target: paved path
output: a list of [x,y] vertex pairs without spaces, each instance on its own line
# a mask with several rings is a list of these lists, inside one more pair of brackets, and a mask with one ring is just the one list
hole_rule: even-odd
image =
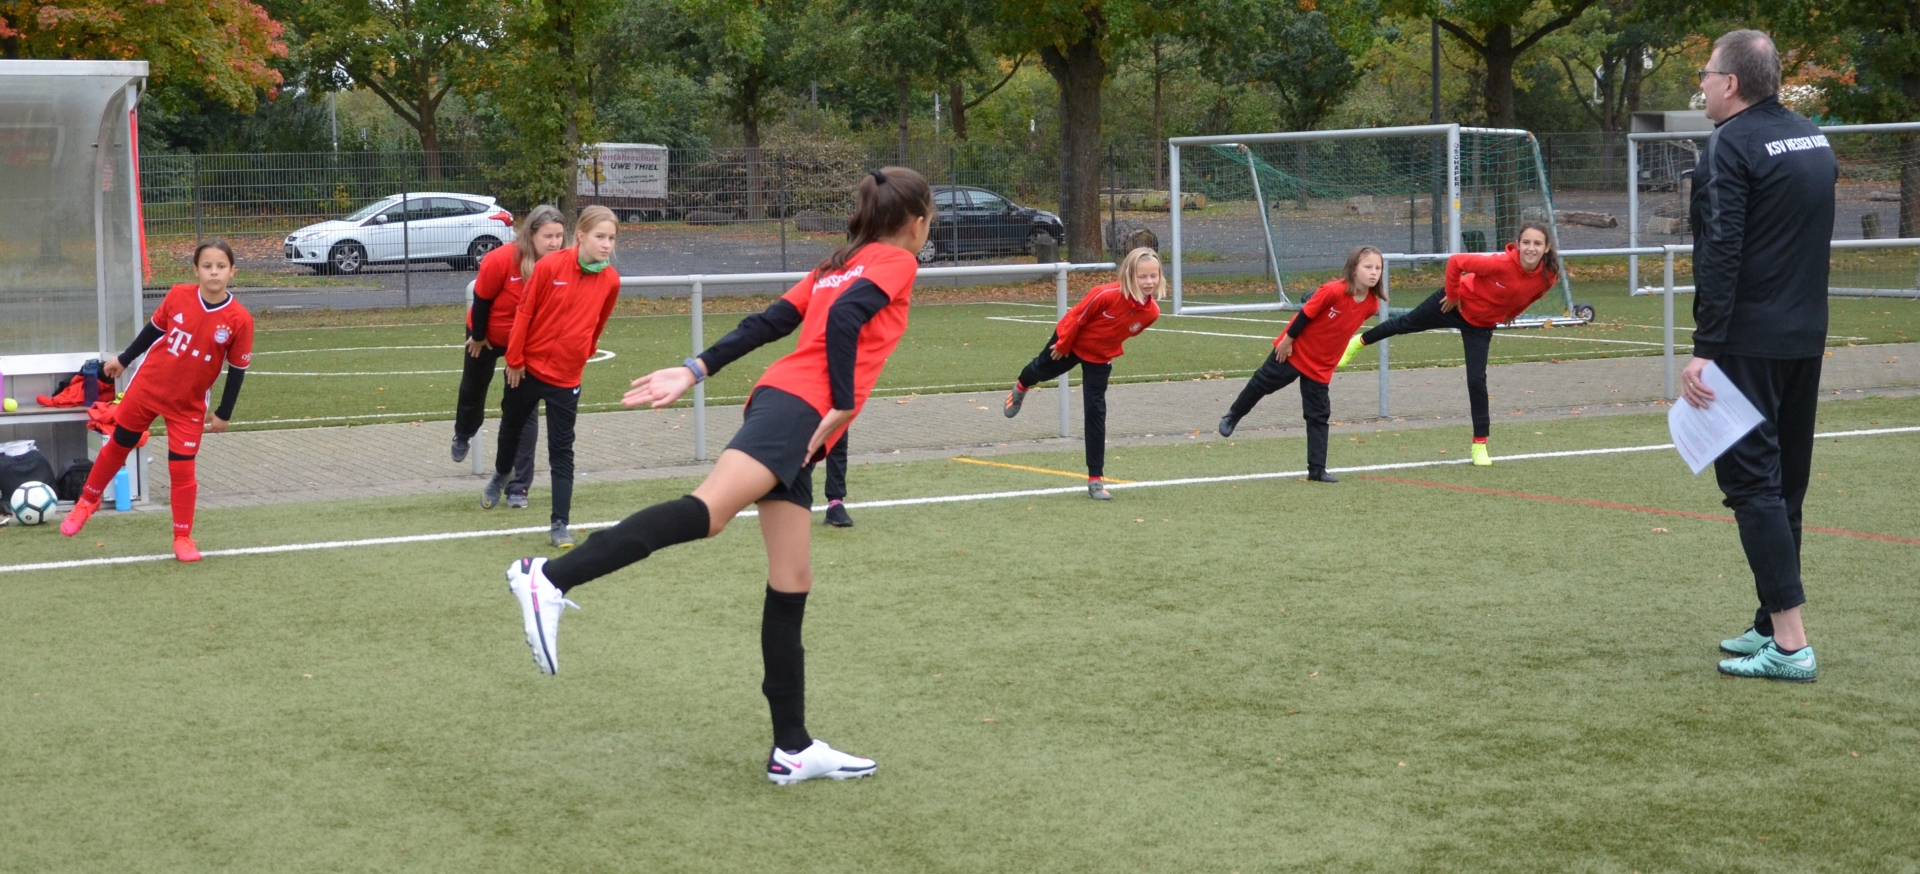
[[[484,480],[448,458],[451,422],[433,422],[243,432],[207,436],[199,467],[201,506],[226,507],[378,496],[477,491]],[[1030,396],[1021,417],[1007,421],[1000,412],[1001,392],[875,399],[852,429],[852,461],[899,460],[1080,448],[1078,388],[1073,391],[1072,438],[1059,438],[1056,390],[1042,387]],[[1503,421],[1640,412],[1656,408],[1664,385],[1660,357],[1498,365],[1489,374],[1496,428]],[[697,475],[707,466],[693,462],[691,410],[591,413],[580,418],[576,466],[582,482]],[[1118,385],[1109,391],[1109,445],[1134,445],[1216,439],[1212,428],[1245,381],[1237,379]],[[1390,420],[1377,418],[1377,374],[1369,372],[1338,374],[1331,388],[1337,430],[1371,430],[1389,421],[1397,427],[1464,426],[1467,408],[1462,367],[1393,371]],[[1834,348],[1823,371],[1823,391],[1853,396],[1920,392],[1920,344]],[[1271,398],[1243,422],[1234,439],[1300,435],[1298,394],[1289,390]],[[727,406],[708,409],[709,450],[716,456],[740,423],[741,407]],[[147,507],[165,508],[165,465],[154,464],[155,498]],[[490,460],[495,421],[488,421],[484,450]]]

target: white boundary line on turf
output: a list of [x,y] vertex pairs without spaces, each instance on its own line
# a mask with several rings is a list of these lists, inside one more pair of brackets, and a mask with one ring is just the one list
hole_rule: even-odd
[[[548,532],[548,526],[525,527],[225,549],[203,551],[203,557],[243,556],[458,540]],[[849,508],[882,508],[975,502],[1012,498],[1085,493],[1085,486],[1075,486],[853,502],[844,504]],[[1234,483],[1306,476],[1306,470],[1182,478],[1127,483],[1109,482],[1109,490]],[[0,574],[154,562],[174,559],[172,554],[142,555],[8,565],[0,565]],[[1499,462],[1638,453],[1671,449],[1671,443],[1542,452],[1497,456]],[[1362,473],[1470,464],[1466,458],[1328,468],[1331,473]],[[1920,433],[1920,426],[1854,430],[1816,434],[1816,439]],[[572,529],[591,530],[615,526],[617,521],[572,524]],[[758,516],[755,510],[741,512],[736,518]],[[825,506],[812,508],[819,513]]]

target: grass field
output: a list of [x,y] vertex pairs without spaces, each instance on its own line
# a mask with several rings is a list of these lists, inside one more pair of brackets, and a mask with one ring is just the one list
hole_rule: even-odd
[[[460,313],[445,308],[387,313],[389,324],[312,327],[312,316],[261,315],[256,357],[235,427],[256,428],[452,418],[459,379]],[[882,396],[978,390],[1006,386],[1047,339],[1055,318],[1052,303],[1023,301],[916,304],[910,327],[875,392]],[[1245,376],[1258,367],[1289,315],[1282,312],[1165,318],[1133,343],[1115,368],[1115,382]],[[1601,321],[1585,328],[1501,331],[1492,347],[1494,363],[1656,354],[1662,349],[1660,300],[1626,297],[1613,290],[1610,297],[1593,296]],[[601,359],[587,366],[581,405],[584,411],[615,409],[630,379],[685,357],[692,349],[687,315],[638,315],[614,318],[603,337]],[[1903,342],[1920,335],[1920,301],[1837,299],[1832,302],[1833,344]],[[1392,345],[1393,367],[1452,366],[1461,362],[1458,337],[1438,333],[1397,338]],[[725,370],[709,383],[709,402],[738,404],[766,363],[792,347],[779,342]],[[709,313],[705,340],[717,340],[746,313]],[[1677,325],[1690,328],[1689,301],[1678,301]],[[1372,369],[1378,360],[1367,354],[1354,362],[1355,369]],[[496,380],[490,407],[495,407],[504,382]],[[1410,306],[1418,296],[1404,292],[1396,302]]]
[[[0,870],[13,871],[1783,871],[1888,872],[1920,869],[1920,659],[1912,589],[1920,564],[1918,433],[1822,440],[1807,524],[1898,539],[1807,533],[1808,624],[1822,661],[1822,681],[1805,687],[1718,678],[1714,641],[1743,628],[1754,597],[1731,523],[1648,511],[1724,515],[1711,479],[1690,477],[1670,450],[1383,470],[1325,487],[1288,478],[1118,489],[1111,505],[1061,493],[855,510],[858,528],[815,533],[816,590],[808,623],[811,730],[882,765],[864,782],[773,788],[761,776],[767,731],[755,638],[764,561],[752,520],[579,590],[562,637],[562,675],[536,675],[500,570],[544,541],[520,535],[1,575],[13,621],[0,661],[6,804],[0,811]],[[204,549],[532,526],[545,516],[478,511],[467,494],[201,513]],[[1146,481],[1300,469],[1302,441],[1271,439],[1112,450],[1111,474]],[[857,466],[851,485],[861,501],[1072,486],[1065,477],[939,461]],[[147,555],[165,548],[165,513],[106,514],[72,542],[47,527],[0,529],[4,564]],[[1664,443],[1658,415],[1514,426],[1501,433],[1504,454]],[[1452,461],[1464,428],[1335,435],[1334,466]],[[574,517],[606,521],[689,488],[682,480],[582,486]],[[1823,406],[1823,431],[1920,425],[1920,400],[1871,399]],[[997,461],[1074,471],[1074,453],[995,457]],[[1540,500],[1590,498],[1640,510]]]

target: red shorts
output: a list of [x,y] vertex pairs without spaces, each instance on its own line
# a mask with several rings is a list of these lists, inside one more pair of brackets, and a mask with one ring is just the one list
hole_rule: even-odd
[[137,433],[146,430],[155,418],[164,419],[166,426],[169,453],[178,456],[197,456],[204,430],[205,410],[199,410],[188,413],[176,410],[161,411],[153,409],[131,394],[117,405],[115,420],[117,426]]

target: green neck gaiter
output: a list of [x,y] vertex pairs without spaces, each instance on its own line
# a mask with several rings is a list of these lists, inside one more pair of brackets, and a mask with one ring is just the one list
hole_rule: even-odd
[[596,274],[604,270],[610,265],[610,261],[604,260],[592,262],[587,261],[583,252],[577,252],[577,257],[581,268],[584,273],[591,274]]

